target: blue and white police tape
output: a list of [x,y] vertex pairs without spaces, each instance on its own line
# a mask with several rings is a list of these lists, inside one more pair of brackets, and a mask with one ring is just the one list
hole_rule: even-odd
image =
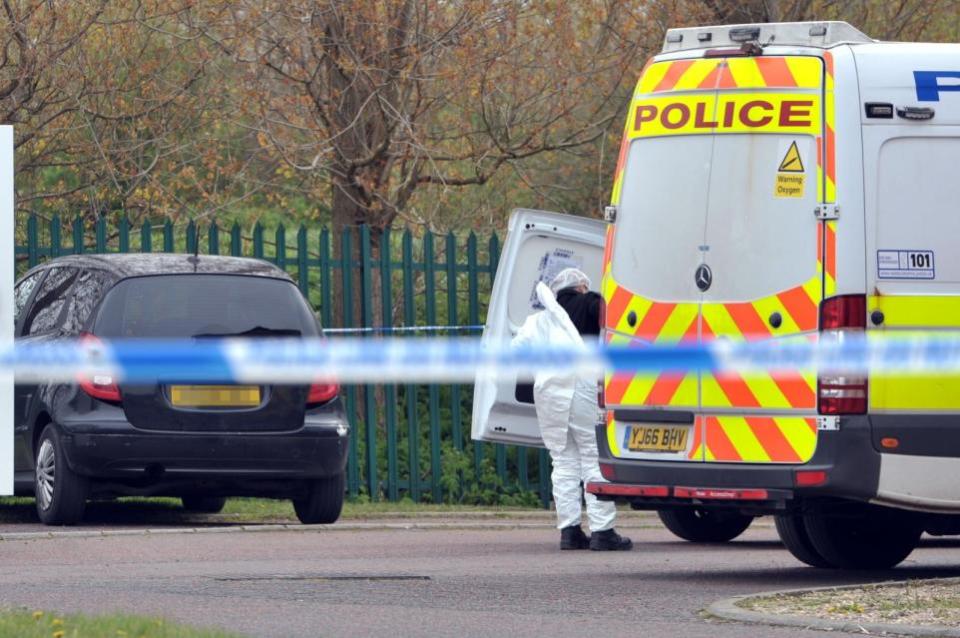
[[307,383],[330,378],[343,383],[471,382],[479,375],[528,379],[542,371],[569,371],[583,374],[698,371],[711,372],[735,371],[746,374],[755,371],[799,370],[852,374],[910,374],[940,372],[960,373],[960,332],[866,338],[848,335],[841,339],[798,339],[745,342],[717,341],[701,344],[566,347],[554,346],[513,348],[509,343],[497,343],[465,338],[291,339],[115,340],[106,342],[72,341],[20,344],[0,351],[0,373],[13,373],[19,382],[71,381],[79,375],[103,374],[126,383],[184,382],[205,383]]

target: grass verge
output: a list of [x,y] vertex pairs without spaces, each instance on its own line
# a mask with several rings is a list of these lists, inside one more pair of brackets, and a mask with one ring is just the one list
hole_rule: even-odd
[[[97,501],[89,503],[84,520],[87,524],[185,525],[193,523],[214,524],[243,524],[298,523],[291,501],[254,498],[229,498],[223,511],[217,514],[201,514],[185,512],[177,498],[123,498],[115,501]],[[449,514],[453,515],[474,512],[489,512],[506,517],[524,511],[531,512],[546,511],[503,507],[413,503],[410,499],[397,502],[345,502],[341,519],[361,520],[388,515],[396,517]],[[21,497],[0,497],[0,524],[37,524],[34,499]]]
[[785,615],[814,617],[851,622],[920,625],[960,626],[960,579],[926,581],[908,581],[901,583],[872,585],[856,588],[833,589],[746,599],[738,604],[744,608],[759,612]]
[[216,630],[193,628],[157,618],[123,615],[88,616],[84,615],[63,615],[42,611],[13,610],[0,612],[0,636],[15,636],[19,638],[221,638],[235,638],[239,635]]

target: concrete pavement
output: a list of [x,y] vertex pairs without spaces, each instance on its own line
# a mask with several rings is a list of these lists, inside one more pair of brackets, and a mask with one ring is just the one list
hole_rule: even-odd
[[511,526],[466,519],[455,525],[408,529],[378,527],[374,520],[365,528],[229,533],[148,534],[0,541],[0,605],[71,612],[120,611],[163,616],[192,624],[218,626],[252,636],[584,636],[689,636],[694,637],[823,635],[790,628],[756,627],[704,618],[700,611],[717,599],[765,590],[882,580],[960,575],[960,542],[930,540],[898,570],[864,574],[816,570],[801,566],[781,548],[770,525],[763,523],[748,531],[741,540],[722,546],[697,546],[677,540],[662,528],[647,526],[643,517],[624,521],[638,545],[632,553],[557,552],[555,531],[544,525]]

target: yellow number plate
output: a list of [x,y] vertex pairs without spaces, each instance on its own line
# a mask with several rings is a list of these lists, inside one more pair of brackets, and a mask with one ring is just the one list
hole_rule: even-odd
[[627,448],[632,451],[643,452],[678,452],[686,450],[689,426],[659,426],[645,425],[643,426],[630,426],[627,431]]
[[190,385],[172,385],[170,389],[170,398],[172,406],[181,407],[258,407],[261,402],[261,392],[258,386],[237,386],[225,385],[221,386],[207,385],[200,386]]

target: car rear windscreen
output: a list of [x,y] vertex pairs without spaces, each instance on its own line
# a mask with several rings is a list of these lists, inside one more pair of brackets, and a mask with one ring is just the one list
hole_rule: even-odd
[[130,278],[120,282],[109,292],[100,308],[95,326],[95,334],[105,337],[131,337],[166,338],[244,336],[316,336],[319,332],[316,320],[298,289],[290,282],[272,278],[233,275],[179,274]]

